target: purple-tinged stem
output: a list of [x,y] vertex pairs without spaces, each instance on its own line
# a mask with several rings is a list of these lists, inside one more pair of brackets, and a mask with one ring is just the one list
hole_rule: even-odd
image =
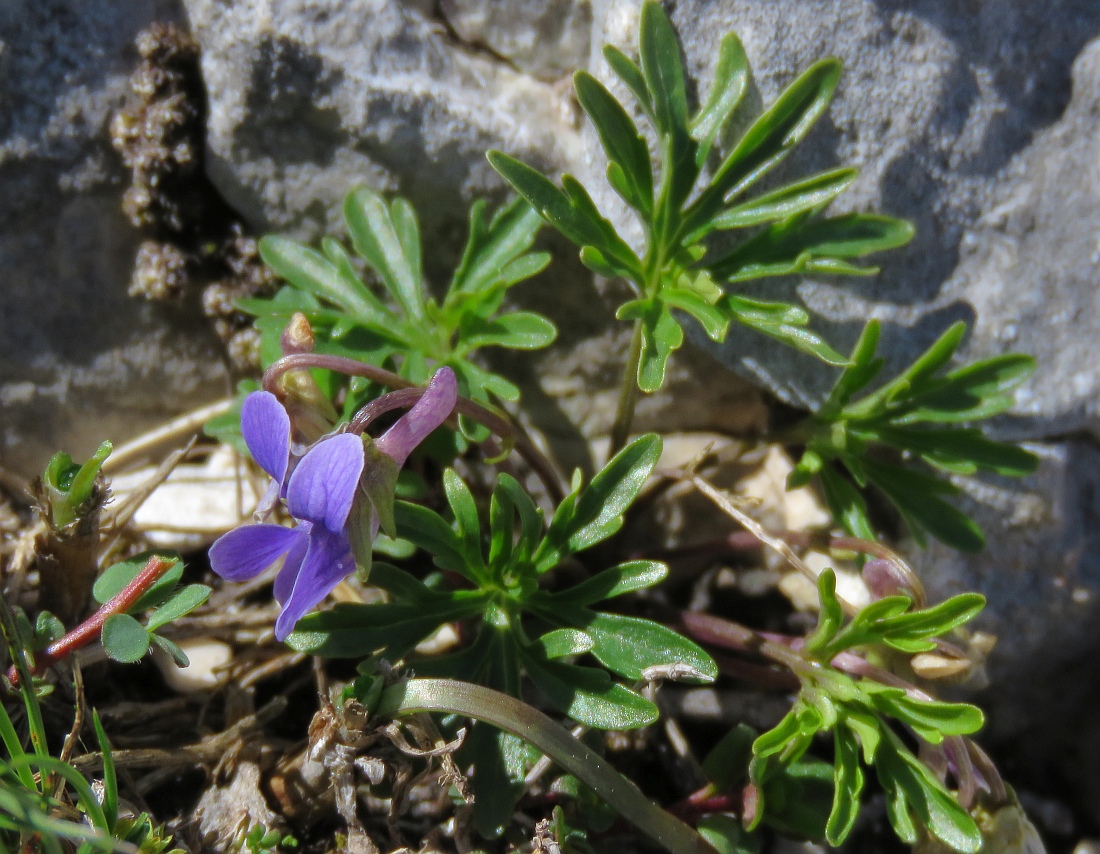
[[[277,381],[287,371],[317,368],[369,379],[376,383],[400,390],[408,389],[423,392],[422,388],[390,371],[345,357],[325,354],[299,353],[282,357],[268,367],[263,376],[263,388],[277,395],[279,391]],[[518,452],[538,475],[555,504],[560,502],[565,496],[555,468],[523,432],[518,430],[506,419],[477,403],[461,396],[455,404],[455,411],[478,422],[503,439],[512,443]]]

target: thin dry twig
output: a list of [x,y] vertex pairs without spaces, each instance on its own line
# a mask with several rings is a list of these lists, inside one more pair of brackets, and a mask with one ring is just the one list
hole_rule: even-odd
[[168,445],[190,437],[189,448],[193,443],[204,424],[212,418],[228,412],[233,404],[233,399],[226,399],[191,411],[138,437],[114,450],[104,463],[101,469],[105,474],[113,474],[135,463],[152,458],[155,452]]

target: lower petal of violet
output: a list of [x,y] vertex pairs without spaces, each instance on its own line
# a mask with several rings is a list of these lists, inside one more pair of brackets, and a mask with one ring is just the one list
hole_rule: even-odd
[[273,587],[273,596],[283,606],[291,596],[309,546],[310,540],[309,535],[314,527],[310,522],[301,522],[296,530],[300,530],[303,534],[287,554],[282,567],[276,577]]
[[220,537],[211,547],[209,553],[211,568],[221,577],[230,581],[242,581],[256,577],[307,537],[308,531],[300,528],[289,529],[282,526],[269,524],[256,524],[237,528]]
[[355,569],[355,562],[346,535],[333,533],[319,525],[313,528],[308,538],[308,547],[290,595],[283,607],[275,625],[275,637],[282,642],[290,633],[298,620],[323,600],[339,582]]

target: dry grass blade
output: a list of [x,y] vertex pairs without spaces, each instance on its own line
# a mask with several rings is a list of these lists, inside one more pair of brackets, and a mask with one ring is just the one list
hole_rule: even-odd
[[[697,489],[706,496],[724,512],[743,526],[763,543],[777,552],[791,565],[816,585],[819,577],[795,552],[787,542],[780,538],[772,536],[767,529],[738,507],[734,500],[726,493],[718,489],[697,474],[691,473],[690,479]],[[847,614],[855,614],[860,608],[837,595],[837,599]]]

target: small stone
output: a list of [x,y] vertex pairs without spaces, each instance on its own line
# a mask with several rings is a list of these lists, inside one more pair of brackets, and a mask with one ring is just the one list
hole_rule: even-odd
[[224,678],[224,673],[218,672],[232,660],[233,649],[227,644],[217,640],[196,638],[179,641],[178,645],[188,657],[189,665],[184,668],[179,668],[170,656],[158,648],[153,647],[153,659],[168,686],[179,693],[196,693],[217,688]]

